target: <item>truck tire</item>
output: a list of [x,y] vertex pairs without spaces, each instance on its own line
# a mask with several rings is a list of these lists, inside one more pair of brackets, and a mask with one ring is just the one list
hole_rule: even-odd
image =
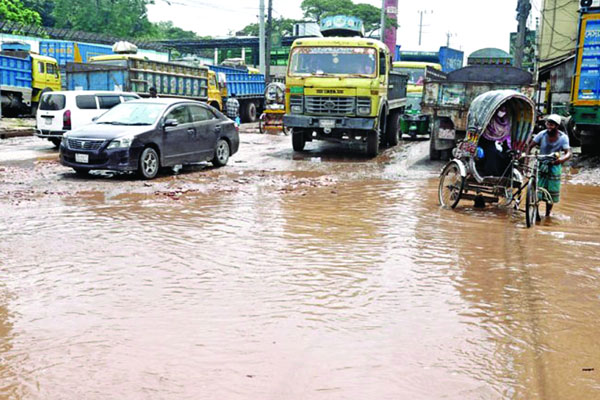
[[594,137],[593,132],[589,131],[581,131],[581,155],[594,155],[599,153],[598,145],[600,144],[598,140]]
[[577,129],[575,122],[575,121],[572,116],[571,116],[566,119],[565,123],[565,127],[567,131],[569,138],[570,146],[573,147],[577,147],[581,146],[580,133]]
[[255,122],[257,119],[257,108],[256,104],[252,101],[247,101],[243,106],[242,113],[242,122]]
[[366,144],[367,144],[366,152],[367,156],[372,158],[377,156],[379,152],[379,147],[381,139],[381,129],[376,129],[369,132],[367,138]]
[[300,130],[293,129],[292,132],[291,137],[292,135],[292,140],[293,150],[298,152],[303,151],[305,146],[306,140],[305,141],[304,131]]
[[393,111],[389,114],[386,132],[386,137],[388,145],[391,147],[398,145],[400,138],[400,131],[399,133],[400,125],[400,118],[403,111],[399,110],[400,111]]
[[430,138],[429,151],[429,157],[431,161],[435,161],[440,160],[441,156],[441,151],[435,149],[435,141],[432,134],[432,137]]

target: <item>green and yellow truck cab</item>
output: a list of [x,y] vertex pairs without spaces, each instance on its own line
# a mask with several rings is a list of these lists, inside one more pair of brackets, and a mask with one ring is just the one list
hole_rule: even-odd
[[3,43],[0,53],[0,99],[2,107],[2,114],[8,116],[22,114],[35,114],[40,97],[44,93],[50,91],[61,90],[61,78],[58,63],[54,58],[43,56],[30,51],[30,46],[21,42]]
[[575,72],[572,84],[571,97],[569,107],[571,118],[580,137],[582,153],[597,153],[600,148],[600,65],[599,61],[600,53],[600,2],[587,2],[581,1],[578,45],[575,60]]
[[421,113],[421,105],[423,97],[423,92],[424,82],[426,78],[426,70],[429,68],[440,71],[442,70],[442,65],[438,63],[413,61],[398,61],[393,63],[393,70],[408,75],[407,96],[407,105],[404,113],[401,117],[401,121],[400,128],[401,134],[405,134],[414,138],[418,135],[429,135],[430,125],[430,117]]
[[292,143],[295,151],[303,151],[306,141],[319,140],[334,142],[365,142],[368,156],[377,156],[380,148],[387,145],[397,145],[399,141],[399,119],[406,105],[406,75],[393,72],[390,54],[386,45],[377,40],[345,35],[355,35],[362,30],[362,21],[352,17],[337,16],[325,18],[320,25],[324,35],[337,35],[337,37],[309,38],[298,39],[292,44],[286,78],[286,113],[283,124],[292,130]]

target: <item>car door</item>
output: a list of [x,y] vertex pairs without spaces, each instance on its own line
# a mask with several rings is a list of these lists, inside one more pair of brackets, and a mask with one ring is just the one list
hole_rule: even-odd
[[197,133],[194,145],[199,156],[203,160],[212,158],[215,150],[217,139],[220,133],[220,121],[210,109],[203,105],[192,105],[190,107],[193,123]]
[[163,139],[163,147],[161,150],[163,157],[163,165],[167,166],[186,163],[193,162],[196,156],[197,151],[192,148],[195,141],[196,131],[192,122],[188,105],[178,105],[168,111],[162,121],[163,125],[167,120],[175,120],[178,126],[168,126],[164,128]]

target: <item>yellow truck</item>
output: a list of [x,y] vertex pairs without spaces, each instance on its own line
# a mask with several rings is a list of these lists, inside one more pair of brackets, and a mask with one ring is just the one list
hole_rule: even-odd
[[429,68],[440,71],[442,70],[441,64],[437,63],[413,61],[398,61],[393,63],[393,70],[408,75],[407,98],[407,106],[405,112],[401,117],[401,122],[400,126],[401,134],[409,135],[410,137],[415,138],[419,135],[429,135],[430,125],[430,119],[428,115],[423,115],[421,111],[421,104],[423,96],[423,89],[426,76],[426,70]]
[[61,77],[57,61],[53,58],[39,55],[30,51],[30,45],[18,42],[3,43],[0,53],[0,99],[2,110],[2,115],[9,116],[15,116],[21,114],[35,114],[42,93],[55,90],[61,90]]
[[[393,146],[399,143],[399,121],[406,104],[406,88],[407,76],[393,71],[389,50],[385,44],[377,40],[358,37],[335,37],[297,39],[292,45],[286,78],[286,114],[284,118],[284,126],[292,131],[292,143],[294,151],[303,151],[306,141],[321,140],[335,142],[357,142],[366,144],[366,152],[371,157],[376,156],[381,148],[387,145]],[[345,34],[345,26],[357,27],[357,19],[337,16],[324,20],[320,26],[324,35],[324,26],[333,26],[335,34]]]

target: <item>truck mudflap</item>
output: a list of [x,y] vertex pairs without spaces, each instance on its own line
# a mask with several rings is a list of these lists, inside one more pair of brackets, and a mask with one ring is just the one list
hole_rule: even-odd
[[357,130],[371,130],[375,129],[375,124],[376,118],[334,117],[293,115],[284,115],[284,125],[286,128],[319,129],[331,129],[342,130],[346,129]]

